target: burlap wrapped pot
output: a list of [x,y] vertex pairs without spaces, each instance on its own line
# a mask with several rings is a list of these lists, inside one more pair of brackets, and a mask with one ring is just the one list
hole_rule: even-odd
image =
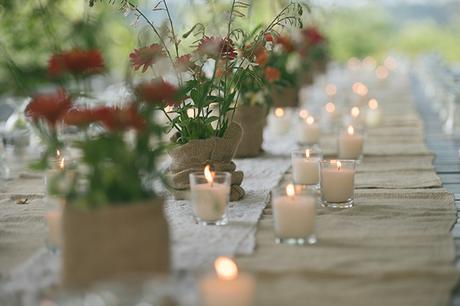
[[135,203],[127,205],[110,206],[88,211],[76,209],[69,205],[64,208],[62,222],[62,282],[65,287],[77,287],[88,286],[95,282],[115,278],[147,276],[154,274],[167,274],[170,269],[170,259],[169,228],[163,212],[163,199],[155,199],[155,200],[143,203]]
[[258,105],[246,106],[240,105],[235,112],[233,120],[241,125],[243,130],[242,138],[237,150],[235,156],[240,158],[245,157],[253,157],[257,156],[262,152],[263,134],[267,121],[267,107],[264,105]]
[[242,136],[242,127],[237,123],[232,121],[229,125],[223,137],[215,137],[208,139],[198,139],[192,140],[185,144],[176,147],[169,152],[171,159],[171,164],[166,174],[171,193],[178,199],[182,199],[187,198],[190,185],[189,182],[189,174],[193,172],[201,172],[207,164],[212,166],[213,171],[223,171],[230,172],[232,176],[231,181],[231,189],[230,200],[235,201],[240,200],[245,194],[244,189],[240,186],[243,180],[244,175],[242,171],[236,171],[236,164],[232,161]]
[[276,107],[298,107],[299,103],[298,94],[298,87],[296,86],[288,86],[284,87],[278,86],[273,86],[271,89],[271,95],[273,102],[273,106]]

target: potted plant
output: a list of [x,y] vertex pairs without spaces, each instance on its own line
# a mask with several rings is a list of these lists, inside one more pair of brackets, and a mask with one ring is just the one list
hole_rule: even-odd
[[163,129],[151,119],[158,105],[164,100],[159,92],[157,101],[143,102],[135,100],[126,105],[114,106],[101,106],[90,108],[75,105],[72,96],[62,87],[55,92],[35,95],[26,109],[26,114],[39,131],[46,146],[44,157],[39,165],[45,167],[49,156],[53,156],[57,149],[62,147],[58,131],[64,125],[73,127],[79,131],[79,137],[71,145],[80,152],[74,167],[62,166],[51,179],[48,186],[50,193],[56,195],[63,200],[62,219],[62,282],[68,286],[78,286],[87,285],[94,281],[135,274],[167,273],[170,265],[169,228],[163,213],[163,200],[149,182],[160,177],[158,170],[157,159],[164,152],[160,140]]
[[[215,170],[232,172],[231,201],[239,200],[245,195],[241,186],[243,175],[232,161],[241,139],[243,130],[233,119],[240,97],[238,84],[253,72],[247,54],[254,54],[256,48],[265,38],[265,34],[269,33],[277,26],[283,26],[288,23],[296,25],[300,24],[299,17],[302,13],[302,6],[296,3],[290,4],[265,28],[252,35],[254,41],[244,57],[239,54],[236,46],[245,41],[246,34],[240,29],[233,29],[233,23],[236,17],[242,16],[241,10],[248,8],[250,4],[240,1],[232,1],[225,35],[221,36],[208,35],[203,24],[196,24],[179,39],[176,34],[166,1],[162,1],[157,9],[167,13],[168,24],[160,31],[137,6],[125,1],[125,4],[149,25],[157,36],[158,42],[135,50],[130,56],[135,69],[150,70],[155,76],[154,80],[140,83],[135,86],[135,91],[140,99],[148,102],[159,88],[167,88],[171,93],[175,92],[168,101],[169,107],[161,109],[169,122],[169,128],[175,132],[172,141],[174,146],[169,152],[171,163],[167,175],[171,190],[180,199],[189,188],[189,173],[203,170],[206,164],[211,164]],[[184,54],[179,53],[182,49],[181,42],[189,37],[196,37],[191,52]],[[165,66],[170,66],[176,77],[173,81],[166,81],[162,72]]]
[[[249,61],[252,66],[251,74],[244,75],[238,84],[239,104],[235,112],[233,120],[239,123],[243,129],[243,136],[236,152],[235,157],[253,157],[257,156],[262,152],[263,132],[267,122],[267,115],[272,103],[268,88],[272,79],[269,80],[266,75],[266,70],[269,74],[271,68],[266,66],[270,51],[267,48],[267,42],[265,38],[256,48],[254,52],[247,55]],[[243,47],[241,51],[244,56],[247,50],[252,46],[248,45]]]
[[314,25],[310,25],[305,27],[300,30],[299,52],[302,58],[303,66],[311,68],[307,69],[315,74],[320,74],[325,73],[327,68],[327,64],[329,60],[329,47],[328,42],[324,34]]
[[273,105],[277,107],[297,107],[299,102],[298,99],[298,91],[301,84],[300,78],[305,72],[302,66],[301,58],[294,40],[288,35],[279,35],[268,38],[273,42],[273,52],[269,55],[267,66],[269,67],[267,73],[268,79],[272,81],[271,92],[271,96],[273,101]]

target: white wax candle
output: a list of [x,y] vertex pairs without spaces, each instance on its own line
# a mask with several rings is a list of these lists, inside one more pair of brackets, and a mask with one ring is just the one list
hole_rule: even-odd
[[300,125],[300,129],[298,135],[298,139],[300,143],[309,144],[316,144],[319,142],[320,134],[320,129],[319,125],[314,122],[314,118],[310,116]]
[[223,217],[228,203],[230,188],[226,185],[215,183],[207,183],[195,185],[191,187],[191,199],[192,207],[196,216],[200,218],[202,221],[206,221],[210,222],[219,220]]
[[354,177],[355,171],[351,169],[338,168],[330,168],[322,169],[321,174],[321,192],[322,198],[328,202],[335,203],[345,202],[353,197],[354,187]]
[[217,262],[220,260],[225,260],[230,261],[232,260],[222,257],[217,259],[215,264],[217,275],[209,275],[202,280],[200,284],[200,290],[202,298],[202,306],[250,306],[253,302],[255,287],[255,280],[250,274],[238,273],[236,266],[232,267],[230,263],[222,263],[221,266],[222,271],[219,271]]
[[305,158],[293,157],[292,159],[293,179],[296,184],[311,185],[315,185],[319,183],[319,158]]
[[370,99],[368,103],[368,107],[369,107],[366,114],[366,124],[370,127],[374,127],[378,126],[381,122],[382,118],[382,115],[380,110],[378,107],[378,101],[375,99]]
[[363,136],[358,134],[354,132],[354,128],[351,126],[349,126],[347,132],[341,134],[339,138],[338,143],[339,159],[359,159],[363,152],[364,139]]
[[290,115],[282,108],[276,108],[273,115],[270,117],[270,121],[271,129],[277,134],[283,134],[287,132],[290,128],[291,124]]
[[286,196],[278,197],[273,199],[273,210],[275,231],[277,238],[305,238],[314,234],[315,222],[315,203],[313,197],[305,195],[292,195],[290,196]]
[[45,214],[45,217],[47,221],[48,229],[48,236],[50,243],[54,245],[55,246],[59,246],[61,245],[62,237],[62,224],[61,226],[62,218],[62,212],[59,210],[53,210],[55,211],[50,211]]

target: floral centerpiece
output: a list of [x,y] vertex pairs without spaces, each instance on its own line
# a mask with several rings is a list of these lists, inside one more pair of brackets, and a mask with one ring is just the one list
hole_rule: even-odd
[[[155,9],[166,13],[168,22],[160,31],[138,7],[128,1],[122,1],[123,6],[129,9],[149,26],[157,36],[158,42],[135,50],[130,56],[135,69],[146,71],[151,70],[156,79],[135,85],[135,91],[140,98],[148,102],[158,92],[171,92],[171,97],[164,103],[169,107],[161,108],[169,122],[169,127],[176,133],[172,139],[176,145],[169,153],[173,161],[167,173],[172,190],[176,197],[182,197],[181,191],[189,190],[189,173],[203,170],[206,164],[211,164],[216,171],[227,171],[232,173],[231,200],[237,200],[244,196],[244,191],[240,186],[243,179],[243,173],[236,170],[236,166],[232,161],[242,136],[241,126],[232,120],[241,97],[239,82],[253,75],[252,60],[259,46],[265,39],[265,35],[274,31],[274,27],[289,25],[299,25],[303,7],[296,3],[292,3],[282,10],[267,27],[255,32],[248,42],[246,33],[240,29],[233,29],[233,23],[236,18],[244,15],[241,11],[248,8],[250,4],[233,0],[228,12],[227,31],[223,36],[208,35],[203,24],[196,24],[180,38],[177,36],[166,1],[160,1]],[[181,42],[190,37],[196,38],[190,53],[181,54],[182,47]],[[237,46],[248,44],[251,45],[239,54]],[[171,73],[164,73],[164,66],[169,66]],[[176,75],[167,81],[165,75]]]
[[315,73],[324,73],[326,69],[327,64],[329,60],[329,45],[327,40],[324,34],[317,27],[313,25],[309,25],[300,30],[299,48],[303,61],[303,65],[310,68]]
[[302,59],[295,41],[290,35],[283,34],[270,37],[269,38],[273,43],[273,51],[269,56],[267,65],[268,65],[267,77],[272,83],[271,94],[274,106],[289,106],[294,107],[298,105],[298,89],[301,84],[300,80],[302,76],[306,71],[302,65]]
[[[63,146],[59,131],[65,126],[71,126],[79,130],[79,137],[71,145],[80,152],[74,167],[70,167],[63,159],[49,184],[49,191],[63,200],[62,227],[63,280],[66,285],[85,285],[91,281],[134,273],[168,272],[169,267],[169,241],[168,226],[163,214],[163,199],[152,187],[152,181],[161,177],[158,171],[157,159],[164,152],[164,148],[159,141],[163,132],[162,127],[152,120],[157,104],[163,103],[161,95],[147,102],[134,99],[130,104],[116,106],[98,106],[90,108],[77,105],[73,97],[66,89],[60,88],[54,92],[35,95],[26,110],[26,114],[40,133],[46,146],[44,157],[38,165],[44,167],[49,159]],[[82,51],[76,51],[76,58],[72,56],[70,62],[66,61],[67,54],[61,53],[52,57],[50,64],[53,72],[66,72],[78,77],[101,68],[100,61],[92,61],[93,55],[82,60]]]

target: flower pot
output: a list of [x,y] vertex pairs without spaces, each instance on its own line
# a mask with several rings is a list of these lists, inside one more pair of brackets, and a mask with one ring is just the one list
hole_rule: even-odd
[[271,89],[271,94],[273,102],[273,106],[276,107],[298,107],[299,103],[298,94],[298,87],[296,86],[292,86],[284,87],[276,86]]
[[121,278],[129,276],[150,276],[154,274],[168,273],[170,268],[169,228],[163,212],[163,199],[156,199],[148,202],[106,207],[90,211],[79,210],[67,204],[63,211],[62,224],[63,235],[62,248],[62,282],[65,287],[77,287],[86,286],[94,282],[114,278]]
[[205,166],[209,164],[214,171],[224,171],[232,173],[230,201],[236,201],[242,198],[245,193],[241,186],[244,175],[242,171],[236,171],[236,165],[232,160],[234,157],[242,136],[242,127],[233,121],[228,127],[223,137],[215,137],[207,139],[198,139],[192,140],[185,144],[173,148],[169,153],[171,160],[170,166],[166,174],[171,193],[178,199],[182,199],[187,198],[190,186],[189,181],[189,174],[192,172],[202,172]]
[[235,157],[253,157],[257,156],[262,152],[263,134],[267,121],[267,107],[264,105],[253,105],[251,106],[238,106],[234,116],[234,121],[239,123],[242,127],[243,133],[241,141],[236,152]]
[[314,82],[314,75],[312,70],[310,69],[303,71],[300,76],[300,84],[305,85],[303,86],[308,86],[313,84]]

